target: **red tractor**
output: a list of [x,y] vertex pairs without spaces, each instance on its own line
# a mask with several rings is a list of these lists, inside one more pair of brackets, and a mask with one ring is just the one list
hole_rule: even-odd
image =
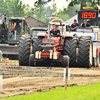
[[[33,54],[30,54],[29,61],[29,65],[32,66],[36,65],[37,64],[41,61],[44,62],[42,61],[47,62],[60,62],[64,67],[68,66],[69,62],[69,58],[68,55],[64,55],[64,48],[65,40],[67,36],[67,35],[64,34],[63,29],[67,29],[64,27],[66,27],[65,23],[60,19],[58,18],[54,18],[56,19],[51,20],[48,25],[48,34],[44,33],[46,34],[41,34],[41,33],[37,35],[38,37],[39,38],[35,40],[39,40],[38,39],[43,42],[39,45],[39,44],[36,43],[38,42],[33,41]],[[51,33],[50,35],[50,28],[52,24],[54,24],[59,27],[57,28],[61,31],[59,32],[63,34],[62,35],[58,37],[57,35],[53,35],[53,37]],[[35,48],[37,48],[38,47],[37,51]],[[65,31],[66,33],[66,30]]]
[[[64,53],[68,50],[67,49],[65,45],[66,43],[67,37],[73,37],[73,35],[71,34],[66,34],[66,24],[62,19],[58,18],[55,18],[51,20],[48,25],[48,33],[38,33],[36,38],[32,39],[31,36],[32,35],[23,35],[20,40],[19,49],[19,65],[27,66],[29,62],[29,66],[35,66],[42,62],[54,62],[54,63],[58,62],[62,64],[62,66],[67,67],[69,63],[69,59],[68,55],[65,54],[67,53]],[[61,35],[58,37],[54,35],[50,34],[50,31],[52,24],[55,24],[56,26],[60,31]],[[48,64],[50,63],[46,63]],[[22,52],[23,51],[25,52]]]

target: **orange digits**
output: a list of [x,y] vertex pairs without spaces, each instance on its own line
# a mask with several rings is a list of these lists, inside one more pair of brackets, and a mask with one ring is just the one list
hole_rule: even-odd
[[95,19],[96,17],[96,13],[94,11],[92,14],[92,18]]
[[88,13],[86,11],[84,14],[84,18],[87,18]]
[[82,18],[84,18],[84,11],[82,14]]
[[82,12],[81,14],[81,18],[87,18],[91,19],[91,18],[95,19],[96,17],[96,12]]
[[91,18],[92,13],[90,11],[88,14],[88,18]]

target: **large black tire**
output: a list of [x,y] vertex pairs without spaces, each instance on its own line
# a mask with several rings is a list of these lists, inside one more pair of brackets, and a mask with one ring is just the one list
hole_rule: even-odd
[[29,61],[30,51],[31,39],[31,35],[27,34],[23,35],[22,35],[21,39],[20,37],[19,48],[19,65],[22,66],[29,66]]
[[64,53],[64,54],[69,56],[70,57],[70,61],[69,66],[72,67],[76,67],[77,66],[76,63],[77,65],[76,59],[77,55],[76,57],[76,51],[77,41],[77,37],[72,37],[74,38],[66,38],[65,40]]
[[69,57],[66,55],[64,55],[63,58],[63,65],[64,67],[69,66]]
[[34,62],[35,56],[34,54],[30,54],[29,61],[29,66],[34,66]]
[[93,43],[91,39],[91,37],[87,36],[88,37],[84,36],[82,37],[80,37],[78,47],[78,67],[87,67],[87,68],[92,66],[93,62]]
[[36,37],[38,38],[34,38],[33,43],[33,53],[34,55],[36,51],[41,51],[42,49],[42,48],[38,46],[41,45],[42,45],[42,41],[43,37]]

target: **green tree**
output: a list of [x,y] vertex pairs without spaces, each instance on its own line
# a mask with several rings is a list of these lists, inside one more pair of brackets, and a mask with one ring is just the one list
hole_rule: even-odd
[[60,8],[57,12],[57,6],[55,2],[54,2],[52,6],[52,16],[61,18],[62,19],[65,21],[69,19],[69,15],[67,14],[65,9],[61,10]]
[[52,16],[57,16],[57,6],[55,2],[54,2],[52,6]]
[[26,14],[25,10],[28,5],[23,4],[22,0],[5,0],[5,3],[4,0],[0,0],[0,13],[2,13],[6,14],[7,17],[9,17],[13,15],[17,17],[18,16],[25,16]]
[[23,4],[22,0],[12,0],[12,9],[13,15],[17,17],[18,16],[24,16],[25,15],[25,11],[24,10],[26,6],[27,5]]
[[28,15],[32,16],[33,14],[31,7],[27,4],[25,8],[24,9],[25,13],[24,11],[25,15],[26,16],[30,16]]
[[47,1],[43,0],[38,0],[34,3],[34,7],[31,8],[28,4],[26,5],[21,1],[23,0],[7,0],[3,1],[5,0],[0,0],[0,13],[2,13],[6,14],[7,17],[9,17],[13,15],[16,17],[18,17],[29,16],[29,15],[35,18],[44,22],[46,22],[46,17],[50,17],[54,16],[57,17],[55,16],[62,18],[63,20],[67,20],[69,17],[69,15],[67,14],[65,9],[61,10],[58,11],[57,8],[55,1],[52,6],[53,7],[47,6],[49,7],[45,7],[45,5],[46,3],[52,1],[50,0],[45,0]]
[[70,5],[69,3],[69,7],[74,6],[76,4],[81,4],[82,2],[89,3],[90,3],[91,8],[92,7],[95,7],[96,4],[100,5],[98,4],[100,4],[100,0],[71,0]]
[[62,11],[61,8],[57,14],[57,17],[61,18],[64,22],[65,21],[69,19],[70,18],[68,14],[65,13],[67,12],[63,9]]
[[45,16],[47,17],[51,17],[52,15],[52,10],[50,6],[49,6],[45,8]]
[[76,10],[80,10],[80,5],[76,4],[74,6],[66,8],[64,8],[64,10],[66,13],[67,14],[68,14],[70,18],[74,16],[75,14],[76,16]]
[[44,22],[46,22],[45,10],[43,5],[41,3],[37,2],[34,3],[34,8],[31,9],[32,12],[32,16],[35,18]]
[[5,3],[4,0],[0,0],[0,13],[3,13],[7,15],[8,17],[12,15],[13,13],[11,10],[10,5],[11,7],[11,3],[10,0],[7,0]]

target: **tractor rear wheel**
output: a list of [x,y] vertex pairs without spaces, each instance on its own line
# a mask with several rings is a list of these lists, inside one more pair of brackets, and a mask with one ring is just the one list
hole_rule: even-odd
[[72,37],[74,38],[66,38],[65,43],[64,50],[64,54],[69,56],[70,57],[70,61],[69,66],[71,67],[75,67],[77,63],[76,60],[77,56],[76,54],[77,48],[76,50],[77,44],[77,37]]
[[22,35],[21,39],[20,37],[19,46],[19,52],[18,50],[19,54],[19,58],[18,56],[19,60],[19,65],[22,66],[28,66],[29,64],[29,57],[30,53],[31,39],[31,35],[27,34],[23,35]]
[[78,67],[91,67],[93,63],[93,43],[90,36],[89,38],[88,36],[86,37],[87,36],[83,37],[85,36],[81,37],[80,36],[78,47]]

